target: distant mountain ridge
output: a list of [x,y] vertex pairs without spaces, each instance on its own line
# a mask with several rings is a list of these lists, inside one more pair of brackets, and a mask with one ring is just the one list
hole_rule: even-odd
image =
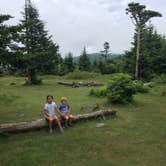
[[[99,61],[101,57],[101,53],[90,53],[92,54],[87,54],[92,64],[95,60],[98,61]],[[123,55],[121,54],[110,54],[109,53],[108,58],[111,59],[117,58]],[[74,62],[78,62],[80,56],[76,56],[78,57],[72,57],[74,58]]]

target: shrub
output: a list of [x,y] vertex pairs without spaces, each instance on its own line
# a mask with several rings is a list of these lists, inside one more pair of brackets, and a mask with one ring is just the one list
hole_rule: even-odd
[[166,86],[164,85],[156,85],[152,90],[151,92],[153,95],[162,96],[166,96]]
[[98,89],[91,89],[89,95],[99,97],[106,97],[107,95],[107,88],[108,87],[104,86]]
[[148,84],[144,84],[143,82],[135,80],[135,81],[132,82],[135,84],[136,92],[141,93],[148,93],[150,89],[150,85]]
[[153,82],[146,82],[148,83],[144,83],[144,86],[150,89],[151,88],[155,87],[155,86]]
[[133,96],[137,91],[137,87],[133,80],[131,76],[127,74],[117,73],[119,74],[113,74],[107,88],[107,93],[108,101],[114,103],[124,103],[131,102],[133,98]]
[[166,82],[166,74],[162,74],[158,76],[155,76],[152,80],[152,82],[161,84],[165,84]]
[[166,89],[163,89],[161,92],[161,96],[166,96]]
[[0,76],[3,76],[4,74],[3,70],[4,69],[0,68]]
[[93,78],[97,76],[99,76],[99,74],[97,73],[92,73],[84,71],[75,71],[71,73],[70,73],[65,76],[66,79],[88,79]]
[[4,76],[9,75],[9,71],[5,68],[1,68],[0,66],[0,77]]

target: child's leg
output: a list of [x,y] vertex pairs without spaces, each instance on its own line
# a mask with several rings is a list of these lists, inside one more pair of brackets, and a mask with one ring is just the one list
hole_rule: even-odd
[[65,118],[65,122],[66,128],[68,126],[68,122],[69,118],[66,114]]
[[54,116],[54,122],[55,120],[61,132],[63,132],[63,129],[61,124],[57,116]]
[[52,120],[49,120],[49,129],[52,130]]
[[66,115],[62,115],[62,119],[66,120],[65,121],[65,127],[68,127],[68,123],[69,117]]
[[73,125],[71,123],[74,118],[73,115],[70,114],[69,117],[69,125]]
[[48,122],[49,126],[49,132],[52,133],[52,128],[53,118],[51,117],[47,117]]

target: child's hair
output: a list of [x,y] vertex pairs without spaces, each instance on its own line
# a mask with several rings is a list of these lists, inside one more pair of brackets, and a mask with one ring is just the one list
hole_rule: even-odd
[[69,100],[65,97],[61,97],[61,102],[64,101],[68,102],[67,101]]
[[53,100],[53,95],[47,95],[46,98],[47,101],[50,96]]

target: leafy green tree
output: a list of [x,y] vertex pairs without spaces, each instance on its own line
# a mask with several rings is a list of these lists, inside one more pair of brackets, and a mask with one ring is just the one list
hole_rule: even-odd
[[146,6],[142,5],[138,3],[133,2],[128,4],[128,8],[126,10],[126,14],[128,14],[129,15],[131,19],[133,24],[135,25],[137,34],[137,40],[136,38],[137,44],[136,51],[136,55],[135,72],[135,78],[138,79],[139,75],[139,69],[140,53],[141,37],[141,35],[142,31],[146,24],[151,18],[156,17],[161,17],[162,15],[158,12],[150,10],[146,10]]
[[81,56],[80,55],[79,62],[79,70],[84,71],[90,71],[91,69],[91,63],[89,57],[88,57],[86,52],[86,48],[84,46],[84,49]]
[[16,44],[15,47],[15,53],[17,56],[17,60],[21,62],[20,63],[22,68],[27,71],[28,81],[27,79],[27,84],[35,84],[39,83],[37,77],[37,72],[48,73],[52,73],[58,71],[58,64],[60,60],[60,54],[58,53],[59,47],[51,40],[51,36],[49,36],[47,31],[45,29],[43,21],[40,20],[38,11],[31,2],[30,0],[27,0],[25,6],[25,11],[23,14],[23,20],[21,20],[21,22],[20,26],[22,29],[19,35],[18,41],[22,44],[21,45]]

